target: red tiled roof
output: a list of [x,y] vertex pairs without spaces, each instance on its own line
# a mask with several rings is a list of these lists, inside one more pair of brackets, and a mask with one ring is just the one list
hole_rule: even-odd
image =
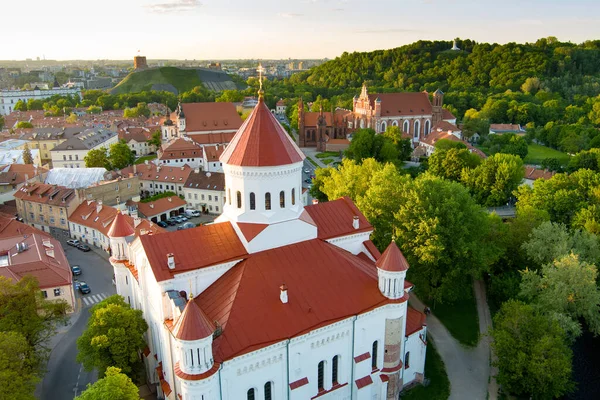
[[202,145],[215,144],[223,144],[230,143],[235,135],[232,131],[227,133],[220,133],[198,134],[189,134],[189,137],[195,142]]
[[77,198],[75,190],[60,186],[38,183],[31,183],[21,187],[20,189],[15,192],[14,197],[27,202],[46,204],[65,207],[67,205],[73,200]]
[[518,124],[490,124],[490,131],[514,132],[522,132],[522,127]]
[[551,171],[538,169],[534,167],[530,166],[525,166],[525,173],[524,175],[525,179],[533,180],[542,179],[549,179],[553,177],[555,173]]
[[138,208],[138,212],[148,218],[161,214],[174,209],[178,209],[187,205],[186,201],[177,196],[171,196],[162,198],[149,202],[128,202],[128,204],[134,205]]
[[420,312],[409,306],[407,309],[406,330],[405,335],[407,337],[418,331],[422,330],[422,327],[426,325],[426,315]]
[[159,152],[158,157],[159,160],[164,160],[184,158],[199,158],[203,156],[203,151],[201,147],[194,141],[180,138],[175,140],[168,143],[163,144]]
[[381,101],[381,117],[396,116],[427,115],[432,114],[432,106],[427,92],[402,92],[400,93],[391,93],[373,94],[369,95],[369,100],[371,107],[375,108],[375,101],[378,97]]
[[286,165],[301,162],[305,157],[284,129],[269,110],[265,103],[261,100],[236,134],[231,142],[219,159],[225,164],[241,166],[251,166],[256,167]]
[[[320,112],[305,112],[304,115],[304,125],[308,127],[316,127],[320,114]],[[332,113],[330,112],[323,112],[324,118],[325,116],[326,126],[330,127],[333,126],[333,120]]]
[[214,362],[211,369],[201,374],[189,374],[182,371],[181,372],[179,360],[175,365],[174,370],[175,374],[182,379],[192,381],[201,380],[213,375],[219,370],[221,363]]
[[[351,253],[319,239],[315,239],[252,254],[232,268],[196,298],[198,304],[211,320],[217,320],[224,330],[215,340],[214,353],[217,361],[227,360],[284,339],[294,337],[327,324],[365,312],[390,302],[378,289],[376,269]],[[289,302],[284,304],[280,301],[280,286],[285,283],[288,288]],[[408,296],[404,296],[399,302],[406,301]],[[354,292],[357,296],[346,296]],[[193,254],[202,254],[201,250]]]
[[456,118],[450,111],[444,108],[442,110],[442,119],[445,120],[455,120]]
[[48,172],[46,168],[37,167],[31,164],[10,164],[8,168],[4,171],[0,173],[0,184],[16,185],[26,182],[25,176],[26,178],[31,179],[41,174]]
[[128,127],[119,130],[118,135],[119,140],[124,140],[128,143],[129,141],[133,140],[139,143],[144,143],[152,138],[152,133],[149,128],[143,127]]
[[460,130],[457,126],[447,121],[442,120],[442,121],[437,122],[431,129],[431,133],[440,131],[449,132],[447,131],[455,132],[459,132]]
[[[175,274],[233,260],[245,258],[247,253],[230,222],[207,225],[185,230],[156,235],[140,235],[141,242],[145,250],[151,267],[158,282],[170,279]],[[167,253],[173,253],[175,258],[175,270],[169,270],[167,263]]]
[[294,390],[305,385],[309,383],[309,381],[307,377],[305,377],[290,383],[289,386],[291,390]]
[[208,162],[210,162],[219,161],[220,155],[224,152],[225,148],[224,146],[214,145],[210,145],[212,146],[204,146],[203,151],[204,149],[204,155]]
[[240,116],[237,112],[234,104],[227,102],[205,102],[203,103],[185,103],[181,104],[185,115],[186,125],[186,131],[191,132],[229,130],[235,130],[239,129],[243,122]]
[[121,176],[129,176],[130,173],[138,176],[140,180],[151,181],[175,184],[183,184],[188,178],[193,169],[187,165],[180,167],[157,166],[151,162],[147,164],[143,164],[126,167],[120,171]]
[[355,381],[356,384],[358,389],[360,389],[373,383],[372,379],[370,375],[367,375],[366,377],[360,378]]
[[122,237],[135,236],[135,231],[132,225],[130,225],[123,214],[117,209],[116,215],[107,234],[108,237],[120,238]]
[[17,236],[22,236],[34,234],[41,234],[39,235],[50,237],[48,233],[37,229],[26,224],[17,221],[14,217],[0,216],[0,238],[7,238]]
[[[323,239],[327,239],[361,232],[372,231],[373,227],[359,210],[349,197],[343,197],[336,200],[307,206],[305,209],[315,222],[318,228],[318,238]],[[353,229],[353,216],[359,216],[359,229]]]
[[407,261],[402,253],[394,241],[392,241],[378,260],[377,259],[376,265],[379,269],[391,272],[399,272],[408,270],[409,266]]
[[215,328],[214,324],[210,322],[204,313],[193,300],[189,300],[184,310],[178,319],[174,327],[172,332],[175,338],[187,341],[192,341],[206,338],[214,334]]
[[367,240],[363,242],[363,244],[376,261],[377,260],[381,257],[381,253],[373,243],[371,240]]
[[245,223],[238,222],[237,224],[240,230],[248,242],[252,241],[256,236],[269,226],[268,224]]

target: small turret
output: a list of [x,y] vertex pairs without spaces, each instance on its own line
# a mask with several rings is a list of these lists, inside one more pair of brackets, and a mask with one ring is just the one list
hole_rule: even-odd
[[128,240],[131,241],[135,235],[135,230],[129,223],[119,209],[117,213],[107,234],[109,238],[110,247],[112,252],[111,257],[114,260],[128,260],[127,250],[126,252]]
[[186,120],[182,104],[179,101],[178,106],[178,112],[177,112],[179,124],[179,130],[180,132],[184,132],[186,129]]
[[404,282],[409,265],[406,259],[396,244],[394,240],[393,240],[376,263],[379,280],[379,289],[383,295],[391,299],[398,299],[404,296]]

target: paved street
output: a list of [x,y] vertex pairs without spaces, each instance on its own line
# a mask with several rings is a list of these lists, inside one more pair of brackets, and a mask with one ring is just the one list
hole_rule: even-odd
[[108,256],[102,256],[93,251],[85,253],[73,247],[66,245],[68,237],[60,235],[60,239],[70,264],[80,266],[83,274],[76,278],[80,281],[85,281],[93,291],[85,296],[76,291],[77,310],[73,313],[68,326],[60,329],[59,332],[51,342],[52,350],[45,377],[36,391],[36,396],[42,400],[71,399],[85,389],[88,383],[94,383],[97,379],[97,372],[85,372],[80,364],[76,362],[77,349],[76,340],[85,329],[89,316],[89,308],[103,299],[116,293],[112,281],[113,271],[107,260]]

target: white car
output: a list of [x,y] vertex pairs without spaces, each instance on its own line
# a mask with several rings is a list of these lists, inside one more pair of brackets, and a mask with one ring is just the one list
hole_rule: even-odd
[[202,214],[198,211],[196,210],[185,210],[185,213],[188,218],[191,217],[198,217]]

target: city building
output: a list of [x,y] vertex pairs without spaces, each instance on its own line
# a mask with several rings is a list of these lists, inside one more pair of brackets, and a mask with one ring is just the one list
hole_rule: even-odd
[[52,157],[50,152],[53,148],[67,140],[74,137],[82,132],[87,128],[83,127],[73,127],[71,128],[34,128],[21,130],[20,139],[28,140],[30,142],[29,149],[39,149],[41,162],[44,165],[51,162]]
[[129,208],[137,210],[139,216],[155,223],[160,221],[164,221],[171,217],[184,213],[186,204],[186,201],[177,196],[170,196],[147,202],[135,202],[131,201],[126,204]]
[[132,174],[139,177],[140,186],[140,190],[142,197],[151,196],[160,193],[169,192],[173,192],[179,195],[183,195],[183,186],[193,169],[186,165],[179,167],[168,167],[154,164],[147,161],[143,164],[130,166],[120,171],[120,176],[129,176]]
[[23,219],[23,222],[32,226],[45,232],[50,232],[51,227],[63,230],[68,230],[68,218],[79,204],[79,197],[75,190],[60,186],[38,183],[27,183],[14,193],[19,216]]
[[152,138],[152,131],[146,127],[127,127],[118,131],[119,141],[124,140],[128,145],[136,157],[141,157],[157,151],[156,146],[147,142]]
[[2,169],[0,173],[0,203],[14,199],[14,193],[19,189],[27,182],[44,182],[46,176],[48,172],[48,169],[37,167],[36,165],[26,164],[10,164]]
[[[0,150],[0,165],[15,164],[25,164],[25,161],[23,157],[23,150]],[[37,149],[29,149],[32,157],[33,164],[41,167],[42,163],[40,156],[40,151]]]
[[100,181],[79,189],[79,196],[81,199],[102,201],[105,206],[116,206],[124,204],[130,200],[139,201],[140,197],[140,182],[138,176],[131,174],[128,176],[120,176],[115,179]]
[[221,155],[225,149],[225,145],[220,145],[209,145],[203,146],[202,168],[204,171],[215,172],[223,172],[223,166],[219,159]]
[[423,380],[427,336],[425,315],[407,306],[412,284],[405,279],[409,264],[393,241],[381,255],[369,238],[374,229],[350,199],[344,198],[306,207],[300,202],[304,156],[264,103],[261,93],[258,104],[221,156],[227,197],[223,212],[213,224],[157,235],[142,235],[135,239],[124,220],[115,219],[109,235],[117,292],[135,308],[141,310],[149,326],[143,360],[147,367],[149,384],[156,385],[158,397],[175,400],[208,399],[214,400],[267,399],[397,399],[402,388]]
[[203,165],[203,147],[187,137],[183,137],[170,140],[169,142],[163,143],[157,153],[157,163],[164,166],[170,166],[179,167],[187,165],[193,168]]
[[68,305],[72,313],[75,309],[75,300],[72,274],[68,260],[59,241],[42,233],[30,232],[26,234],[8,235],[0,234],[0,276],[16,281],[20,281],[26,276],[31,276],[37,279],[43,297],[48,300],[64,300]]
[[50,151],[53,168],[85,168],[85,157],[90,150],[105,148],[108,149],[110,145],[118,142],[118,136],[117,132],[112,131],[101,128],[86,129],[78,135],[69,139],[56,146]]
[[205,213],[214,214],[218,214],[222,213],[225,202],[225,177],[223,173],[202,171],[196,168],[189,176],[184,186],[183,190],[188,209],[194,209]]
[[435,144],[442,139],[463,143],[468,148],[470,152],[475,154],[482,158],[488,157],[479,149],[475,147],[468,142],[462,139],[462,133],[459,128],[445,121],[441,121],[435,125],[435,129],[429,134],[420,140],[419,144],[415,149],[412,155],[426,156],[428,157],[435,152]]
[[18,101],[41,100],[57,95],[62,96],[66,96],[68,95],[81,97],[81,92],[79,88],[55,87],[46,90],[42,90],[36,87],[32,90],[0,90],[0,115],[6,115],[11,113]]
[[301,98],[298,105],[298,118],[299,134],[298,138],[300,147],[316,147],[318,151],[326,151],[326,147],[329,140],[344,141],[346,148],[349,144],[347,137],[352,119],[352,114],[349,110],[340,109],[330,112],[324,112],[321,107],[320,112],[306,112]]
[[[109,248],[108,232],[117,214],[121,212],[118,208],[103,205],[102,200],[94,201],[87,200],[80,204],[68,218],[70,231],[70,237],[90,245],[108,252]],[[135,236],[143,233],[161,233],[165,231],[164,229],[147,220],[140,218],[135,214],[121,216],[131,225],[135,232]]]
[[283,99],[280,99],[276,104],[276,114],[281,115],[285,115],[287,107]]

